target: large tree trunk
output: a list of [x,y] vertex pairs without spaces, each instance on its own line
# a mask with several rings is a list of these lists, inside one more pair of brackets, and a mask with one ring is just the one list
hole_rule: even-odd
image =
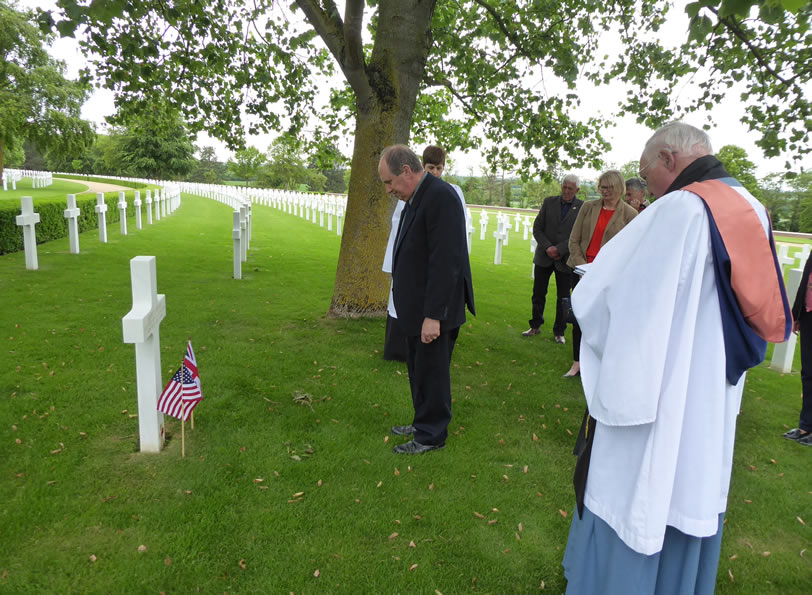
[[395,199],[387,195],[379,178],[377,168],[381,150],[391,144],[408,142],[412,116],[430,47],[431,21],[435,0],[382,0],[379,5],[379,21],[371,59],[359,69],[352,70],[352,59],[341,64],[356,95],[357,118],[347,207],[330,316],[382,315],[386,310],[389,288],[389,275],[382,272],[381,268],[390,228]]

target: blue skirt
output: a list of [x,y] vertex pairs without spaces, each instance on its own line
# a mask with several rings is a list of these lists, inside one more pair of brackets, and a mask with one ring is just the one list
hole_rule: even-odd
[[663,548],[660,552],[649,556],[636,552],[627,546],[608,524],[584,507],[583,519],[578,519],[577,510],[574,514],[563,561],[568,594],[602,594],[710,595],[714,593],[720,551],[724,513],[720,513],[717,534],[703,538],[687,535],[670,526],[666,527]]

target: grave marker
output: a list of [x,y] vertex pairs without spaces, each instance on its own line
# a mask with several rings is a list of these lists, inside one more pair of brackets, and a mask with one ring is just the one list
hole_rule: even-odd
[[76,198],[74,194],[69,194],[67,197],[67,208],[63,212],[64,217],[67,219],[69,236],[70,253],[77,254],[80,252],[79,246],[78,217],[80,214],[80,209],[76,207]]
[[136,190],[134,193],[134,199],[133,203],[135,211],[136,225],[137,230],[142,230],[142,216],[141,209],[142,203],[140,197],[140,191]]
[[104,193],[97,193],[97,203],[94,209],[98,216],[98,222],[100,238],[100,242],[107,243],[106,214],[108,208],[104,200]]
[[506,229],[505,221],[500,217],[497,223],[497,230],[493,234],[496,239],[496,244],[494,260],[494,265],[501,265],[502,251],[503,245],[506,245],[507,230]]
[[147,189],[145,198],[147,218],[147,222],[151,225],[153,222],[152,207],[152,203],[151,190]]
[[155,217],[156,222],[161,220],[161,207],[162,195],[160,189],[156,188],[154,192]]
[[241,279],[241,268],[242,256],[241,237],[242,233],[241,220],[241,213],[238,211],[233,211],[233,229],[232,233],[233,241],[233,275],[234,279]]
[[239,207],[241,238],[241,258],[243,262],[247,261],[247,251],[248,247],[247,236],[248,223],[247,218],[247,207],[243,205]]
[[481,212],[479,220],[480,228],[480,240],[485,240],[487,227],[488,223],[488,216],[487,211],[483,209]]
[[24,195],[21,199],[21,214],[16,217],[16,224],[23,228],[24,253],[25,257],[26,269],[33,270],[37,270],[38,266],[35,225],[40,222],[40,214],[33,211],[33,197]]
[[127,213],[126,215],[127,204],[124,191],[120,191],[117,206],[119,210],[120,220],[120,231],[122,235],[127,235]]
[[157,408],[158,398],[162,389],[159,330],[159,326],[166,313],[165,295],[157,293],[156,261],[154,256],[137,256],[130,260],[133,303],[132,309],[122,320],[124,343],[135,343],[140,452],[160,452],[164,442],[164,432],[163,415]]

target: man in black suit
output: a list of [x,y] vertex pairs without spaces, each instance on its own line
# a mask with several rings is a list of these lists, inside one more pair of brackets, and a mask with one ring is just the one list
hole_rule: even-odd
[[537,244],[534,259],[534,281],[532,299],[532,317],[529,322],[530,328],[521,334],[525,336],[533,336],[539,334],[539,328],[544,322],[544,311],[550,276],[555,273],[557,293],[556,317],[553,328],[556,343],[565,343],[564,335],[566,327],[565,313],[561,307],[563,298],[568,298],[572,287],[572,271],[566,264],[569,255],[568,240],[578,213],[583,202],[575,197],[579,189],[578,176],[568,175],[563,178],[560,195],[547,197],[543,202],[539,213],[534,222],[533,234]]
[[393,435],[414,436],[410,441],[393,447],[395,453],[416,454],[444,447],[451,415],[450,363],[459,328],[466,321],[465,306],[474,314],[473,290],[467,248],[464,218],[456,191],[448,184],[424,171],[419,157],[404,145],[393,145],[383,151],[378,168],[379,173],[388,193],[405,202],[393,251],[393,298],[398,317],[397,321],[407,338],[408,349],[407,362],[414,412],[412,425],[392,427]]
[[812,270],[812,257],[808,257],[804,267],[800,284],[794,302],[792,311],[793,319],[793,331],[800,334],[802,397],[802,405],[798,427],[784,433],[784,437],[806,446],[812,446],[812,297],[810,285],[810,274]]

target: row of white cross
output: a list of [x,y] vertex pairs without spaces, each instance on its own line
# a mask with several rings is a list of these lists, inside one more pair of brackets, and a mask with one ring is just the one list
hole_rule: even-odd
[[[16,224],[22,228],[26,269],[38,270],[38,262],[35,225],[40,222],[40,214],[34,211],[33,197],[24,195],[21,199],[21,214],[16,217]],[[168,187],[163,189],[155,189],[155,197],[153,201],[152,190],[146,190],[145,204],[148,225],[153,223],[153,208],[156,221],[172,212],[180,206],[180,193],[177,187]],[[67,199],[67,208],[63,211],[68,227],[70,252],[76,254],[80,253],[78,222],[80,210],[76,205],[76,194],[68,194]],[[106,214],[108,209],[103,193],[97,193],[97,203],[94,208],[97,215],[100,242],[107,243],[107,231]],[[120,191],[117,205],[120,215],[120,233],[127,236],[127,204],[125,193]],[[142,204],[139,191],[135,191],[133,204],[135,208],[136,228],[142,230]]]
[[9,191],[9,183],[12,190],[16,190],[16,183],[22,180],[23,176],[23,172],[20,170],[12,169],[4,169],[2,182],[3,186],[3,191]]

